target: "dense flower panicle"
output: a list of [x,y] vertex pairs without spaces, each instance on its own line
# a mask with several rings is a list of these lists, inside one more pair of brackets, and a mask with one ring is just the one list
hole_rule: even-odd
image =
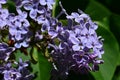
[[55,0],[15,0],[15,3],[18,8],[22,7],[23,5],[26,10],[31,10],[29,9],[35,8],[39,10],[39,7],[42,6],[47,6],[47,10],[48,9],[52,10],[53,5],[55,4]]
[[[102,57],[100,56],[104,53],[102,48],[103,46],[102,42],[99,38],[99,36],[98,38],[95,29],[96,31],[97,27],[96,23],[92,22],[90,18],[90,17],[85,14],[81,14],[81,15],[78,16],[78,14],[76,18],[76,16],[73,16],[73,19],[75,19],[75,23],[77,18],[78,18],[81,20],[77,22],[78,23],[76,27],[76,24],[74,30],[72,30],[72,33],[70,37],[71,41],[73,39],[71,38],[76,39],[72,41],[74,43],[72,44],[76,44],[72,47],[75,49],[79,48],[78,50],[80,50],[80,47],[82,44],[83,48],[83,49],[87,47],[90,51],[92,48],[93,53],[96,53],[96,57],[97,55],[100,59]],[[72,13],[71,15],[73,15],[74,14],[74,15],[78,13]],[[75,45],[75,48],[74,47]]]
[[8,18],[9,23],[8,21],[9,24],[7,25],[9,26],[10,40],[14,40],[15,44],[16,49],[17,48],[21,48],[21,46],[26,47],[27,47],[30,45],[28,44],[30,40],[29,37],[28,32],[29,34],[29,29],[28,29],[30,25],[27,19],[26,20],[27,16],[27,13],[25,12],[23,12],[19,9],[17,9],[18,14],[16,17],[14,14],[10,14]]
[[[18,0],[16,1],[15,2],[16,6],[18,9],[22,7],[26,10],[30,12],[28,14],[30,18],[34,20],[34,22],[37,22],[36,25],[37,23],[42,26],[41,31],[40,30],[36,30],[40,32],[36,32],[35,36],[35,40],[37,38],[41,39],[42,38],[42,34],[40,34],[46,31],[49,31],[50,29],[50,28],[52,21],[51,20],[52,8],[55,2],[54,0]],[[20,37],[17,39],[22,38],[20,36],[22,35],[20,35],[18,36],[17,34],[16,36]],[[20,44],[17,44],[18,47],[20,47]]]
[[23,1],[18,0],[17,2],[16,0],[16,5],[19,9],[19,7],[24,7],[25,10],[29,10],[30,11],[29,14],[30,18],[31,18],[37,22],[39,23],[37,24],[42,24],[46,22],[47,20],[47,18],[46,17],[51,15],[51,11],[53,6],[55,2],[54,0],[21,0]]
[[[64,74],[69,73],[70,70],[78,71],[78,72],[82,73],[90,71],[95,71],[99,70],[99,68],[98,64],[104,63],[103,62],[103,60],[99,60],[99,58],[101,58],[103,53],[104,53],[102,40],[101,37],[98,37],[95,30],[98,28],[97,24],[93,22],[92,21],[88,15],[84,13],[75,13],[75,12],[70,15],[68,15],[66,16],[68,20],[68,26],[62,26],[62,28],[59,27],[61,26],[56,26],[56,28],[48,31],[53,31],[51,32],[47,32],[52,36],[56,36],[53,39],[53,43],[48,45],[50,46],[54,49],[51,53],[52,58],[53,56],[53,61],[54,61],[58,70],[56,70],[59,74],[60,76],[60,73],[66,75]],[[56,45],[54,41],[54,39],[57,39],[59,42],[60,43]],[[57,28],[61,29],[58,32]],[[59,65],[63,65],[63,63],[66,67]],[[60,67],[63,70],[61,71],[60,72]]]
[[10,47],[5,43],[0,43],[0,60],[7,61],[10,56],[10,54],[16,49],[14,47]]
[[27,47],[30,45],[28,44],[30,40],[29,37],[28,32],[29,34],[29,29],[28,29],[30,25],[27,19],[26,20],[27,16],[27,12],[23,11],[21,11],[21,10],[17,8],[16,10],[17,10],[18,15],[16,15],[13,13],[9,13],[7,9],[3,9],[1,5],[0,10],[0,14],[1,12],[0,17],[0,24],[1,22],[0,26],[0,30],[2,30],[8,28],[9,33],[10,37],[10,40],[13,40],[15,42],[15,46],[16,48],[20,48],[21,46],[26,47]]
[[[30,72],[27,68],[29,65],[28,60],[27,62],[23,62],[21,58],[20,57],[19,62],[11,63],[10,62],[6,64],[4,64],[1,66],[0,67],[0,74],[2,74],[4,79],[5,80],[33,80],[31,79],[35,76],[32,74],[30,74]],[[18,68],[14,68],[12,65],[12,64],[17,65]]]

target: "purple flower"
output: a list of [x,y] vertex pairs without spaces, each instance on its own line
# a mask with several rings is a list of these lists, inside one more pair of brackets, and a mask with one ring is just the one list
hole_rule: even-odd
[[8,0],[0,0],[0,4],[5,4],[7,1]]
[[35,40],[38,41],[44,38],[43,37],[43,36],[40,31],[37,31],[35,35]]
[[40,0],[40,4],[44,6],[47,5],[48,9],[52,9],[52,7],[55,3],[55,1],[53,0]]
[[4,29],[4,28],[7,24],[7,18],[9,14],[8,10],[6,9],[2,9],[0,6],[0,21],[1,25],[0,23],[0,29]]
[[9,28],[10,38],[12,41],[13,39],[15,43],[15,47],[17,48],[21,48],[21,46],[26,47],[28,47],[30,45],[28,44],[30,40],[29,37],[29,29],[28,29],[30,25],[27,19],[26,20],[27,16],[27,13],[25,12],[23,12],[19,9],[17,9],[18,15],[16,16],[12,14],[8,16],[10,17],[8,18],[9,22],[9,25],[8,23]]
[[[20,57],[19,62],[16,62],[16,61],[13,63],[10,62],[4,63],[1,65],[0,66],[0,74],[3,75],[3,79],[6,80],[32,80],[34,76],[33,74],[30,74],[30,72],[28,68],[27,67],[29,66],[29,62],[27,61],[23,62],[21,58]],[[16,64],[17,67],[15,67]]]
[[98,64],[104,63],[103,62],[102,60],[96,60],[97,56],[96,54],[96,57],[94,53],[92,54],[81,51],[80,51],[78,52],[74,54],[73,53],[73,58],[74,58],[77,64],[75,65],[78,65],[78,71],[79,69],[81,73],[83,70],[82,71],[83,67],[86,71],[94,70],[92,71],[95,71],[99,69],[95,67],[98,67]]
[[28,62],[22,62],[24,61],[20,58],[19,57],[19,61],[18,65],[19,63],[18,67],[19,65],[18,70],[22,70],[24,68],[28,67]]
[[86,19],[86,21],[90,19],[90,18],[87,14],[81,13],[80,14],[75,12],[72,12],[74,13],[70,13],[72,14],[70,15],[65,16],[68,18],[66,19],[74,19],[76,21],[74,22],[80,23],[81,22],[85,22]]
[[[29,10],[30,12],[29,13],[30,18],[32,18],[34,21],[37,21],[40,24],[42,20],[44,21],[45,20],[46,20],[46,17],[49,14],[49,11],[51,13],[51,9],[52,9],[53,3],[55,3],[52,0],[49,0],[46,2],[44,0],[42,2],[45,2],[47,6],[48,5],[48,8],[50,8],[50,10],[47,9],[45,6],[45,5],[41,4],[41,1],[40,0],[23,0],[23,1],[20,1],[20,0],[16,1],[16,6],[17,6],[17,8],[21,8],[23,6],[25,10]],[[18,3],[19,2],[19,4]],[[17,4],[18,4],[18,5]],[[44,19],[44,20],[43,19]]]
[[[51,17],[51,13],[53,12],[51,12],[54,2],[55,4],[54,0],[46,0],[48,1],[40,0],[25,0],[21,1],[19,0],[15,2],[17,3],[16,4],[17,8],[21,8],[23,6],[25,10],[31,11],[29,13],[29,17],[35,21],[36,22],[38,22],[38,24],[43,24],[44,25],[49,24],[49,21],[51,21],[47,19]],[[20,4],[17,6],[18,1]],[[47,8],[46,6],[47,4]]]
[[4,80],[19,80],[21,76],[21,75],[17,70],[13,69],[9,70],[4,70],[3,72],[4,76]]
[[37,17],[37,20],[38,24],[48,25],[49,22],[47,18],[45,17],[43,16],[45,15],[41,15]]
[[32,80],[34,76],[33,74],[30,74],[30,72],[27,68],[29,65],[30,64],[29,61],[22,62],[24,61],[20,58],[19,57],[18,69],[17,69],[21,74],[20,80]]
[[0,60],[7,61],[10,56],[10,54],[16,49],[14,47],[10,47],[5,43],[0,43]]
[[[102,58],[102,54],[104,53],[102,40],[101,37],[97,36],[97,35],[96,31],[98,27],[96,23],[94,23],[88,15],[79,10],[78,13],[76,12],[71,13],[71,15],[68,15],[64,8],[63,11],[67,16],[66,17],[68,21],[68,24],[64,26],[57,18],[53,18],[52,16],[52,12],[53,6],[56,2],[53,0],[14,0],[14,1],[16,5],[16,9],[17,13],[16,14],[12,13],[9,13],[7,9],[2,9],[2,4],[6,4],[7,0],[1,0],[0,3],[0,28],[1,30],[5,28],[8,29],[9,35],[9,40],[13,40],[13,45],[9,45],[11,46],[15,45],[13,46],[16,48],[10,47],[5,43],[0,43],[0,58],[1,62],[0,67],[0,74],[3,76],[4,80],[32,80],[33,76],[28,69],[29,65],[29,61],[23,61],[20,57],[19,62],[14,61],[14,62],[9,58],[12,52],[15,51],[15,48],[19,49],[23,49],[20,47],[28,47],[32,41],[32,40],[35,41],[31,44],[35,44],[40,45],[41,49],[45,48],[46,49],[48,48],[50,52],[50,56],[52,57],[53,62],[53,68],[52,73],[53,79],[51,80],[57,80],[58,78],[62,79],[66,79],[66,78],[71,70],[78,72],[84,72],[95,71],[99,70],[99,64],[104,63],[102,62],[104,61],[99,59]],[[60,6],[63,8],[61,4]],[[16,67],[14,66],[12,65],[16,65]],[[44,44],[45,42],[45,45],[41,45]]]
[[[76,71],[81,73],[84,72],[95,71],[99,70],[99,64],[104,63],[102,62],[104,61],[99,59],[101,58],[103,53],[104,53],[102,39],[100,39],[97,35],[96,30],[98,26],[93,22],[92,21],[88,15],[84,13],[77,13],[75,12],[70,15],[68,15],[66,16],[68,20],[68,25],[66,26],[62,26],[62,29],[59,25],[53,26],[52,27],[50,23],[50,29],[48,30],[48,34],[52,36],[53,41],[51,45],[50,43],[49,45],[53,50],[51,51],[51,55],[53,59],[53,62],[55,67],[53,73],[54,75],[54,71],[55,72],[60,74],[56,74],[56,76],[61,75],[61,77],[66,76],[68,75],[70,70]],[[55,44],[57,39],[58,41],[57,45]],[[58,24],[58,22],[55,23]],[[59,29],[61,30],[58,30]]]

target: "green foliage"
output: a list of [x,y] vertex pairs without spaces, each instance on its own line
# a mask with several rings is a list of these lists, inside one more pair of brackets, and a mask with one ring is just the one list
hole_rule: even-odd
[[43,56],[41,51],[39,51],[35,46],[33,49],[33,57],[35,57],[37,61],[37,63],[33,64],[32,63],[33,71],[35,74],[36,72],[36,76],[35,80],[49,80],[50,79],[50,75],[51,67],[52,67],[50,61],[49,63],[45,56]]
[[[19,61],[19,58],[22,58],[23,61],[28,60],[30,60],[30,56],[26,55],[25,55],[23,51],[17,50],[15,56],[16,56],[16,60]],[[29,49],[28,48],[28,50],[29,50]],[[27,51],[27,50],[26,49],[26,51]]]
[[112,80],[120,80],[120,67],[119,65],[116,69],[114,76]]
[[110,18],[110,28],[112,32],[113,32],[119,43],[120,45],[120,15],[114,14],[112,14]]
[[[48,61],[44,55],[41,54],[43,53],[36,48],[38,47],[33,47],[35,48],[30,48],[27,50],[28,54],[29,54],[32,56],[26,55],[22,52],[18,50],[17,49],[17,54],[14,55],[16,55],[16,59],[18,62],[20,57],[21,58],[24,60],[22,61],[29,60],[33,63],[31,63],[31,67],[33,68],[32,73],[35,74],[35,80],[50,80],[50,74],[52,66],[50,62],[48,62]],[[31,56],[34,60],[34,61],[30,59],[32,58],[30,58]]]
[[53,7],[52,16],[55,17],[56,15],[56,8],[57,8],[59,4],[59,0],[56,0],[56,1]]
[[91,16],[93,20],[98,20],[96,21],[101,20],[105,17],[111,16],[109,15],[111,14],[109,10],[101,4],[96,1],[92,0],[90,0],[90,3],[88,5],[86,10],[84,11],[87,13]]

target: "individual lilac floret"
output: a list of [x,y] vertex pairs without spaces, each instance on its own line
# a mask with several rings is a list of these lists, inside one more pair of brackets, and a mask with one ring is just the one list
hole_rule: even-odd
[[47,5],[48,9],[52,9],[53,5],[55,4],[55,0],[40,0],[40,4],[44,6]]
[[2,60],[7,61],[10,56],[10,54],[16,49],[14,47],[10,47],[5,43],[0,43],[0,60]]
[[29,17],[30,15],[30,19],[31,18],[36,21],[36,20],[38,16],[38,14],[40,14],[44,13],[44,7],[40,6],[39,4],[39,0],[33,0],[28,2],[27,2],[23,4],[24,8],[24,9],[29,10],[30,10]]
[[23,62],[23,61],[20,57],[19,60],[18,67],[19,65],[18,70],[22,70],[24,68],[28,67],[28,62]]
[[35,41],[38,41],[43,39],[43,34],[42,36],[41,31],[37,31],[35,35]]
[[[63,27],[60,25],[63,25],[59,22],[58,21],[56,18],[49,17],[49,19],[47,19],[48,21],[42,25],[41,31],[43,32],[47,32],[51,37],[51,38],[55,38],[59,33],[60,32],[62,31]],[[56,26],[57,26],[57,27],[56,28]]]
[[27,13],[25,12],[23,12],[19,9],[17,9],[18,14],[16,17],[14,14],[10,14],[8,19],[9,21],[8,27],[9,26],[10,40],[13,40],[15,43],[15,47],[17,48],[21,48],[23,45],[23,47],[27,47],[30,45],[28,44],[30,40],[29,37],[28,32],[29,34],[29,29],[28,29],[30,25],[27,19],[26,20],[27,16]]
[[19,57],[18,69],[17,69],[21,74],[20,80],[32,80],[34,76],[33,74],[30,74],[30,72],[27,68],[29,65],[30,64],[29,61],[25,61],[25,62],[20,58]]
[[20,80],[21,75],[16,69],[13,69],[9,70],[4,70],[3,72],[4,76],[4,80]]

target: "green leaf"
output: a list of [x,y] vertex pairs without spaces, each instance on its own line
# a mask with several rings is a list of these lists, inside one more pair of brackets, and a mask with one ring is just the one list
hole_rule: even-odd
[[110,27],[108,26],[110,22],[109,23],[109,19],[110,18],[106,17],[104,18],[100,21],[95,21],[97,24],[103,27],[108,30],[110,30]]
[[120,75],[119,77],[120,73],[119,72],[119,75],[114,77],[114,79],[112,80],[120,80]]
[[112,14],[110,18],[110,28],[111,30],[114,34],[119,42],[120,45],[120,15],[114,14]]
[[118,64],[120,67],[120,52],[119,54]]
[[33,53],[38,62],[36,64],[32,64],[33,72],[34,73],[36,73],[37,77],[36,76],[35,80],[49,80],[51,75],[50,76],[51,66],[52,68],[50,61],[49,63],[46,57],[42,55],[42,52],[38,51],[38,50],[35,46],[33,49]]
[[7,3],[9,12],[12,13],[16,13],[16,9],[15,4],[13,0],[8,0]]
[[68,20],[62,19],[63,20],[58,20],[65,26],[69,25],[68,24]]
[[29,55],[25,55],[24,53],[19,50],[17,50],[15,54],[16,60],[19,61],[19,58],[22,58],[23,61],[30,60],[30,56]]
[[[112,31],[119,43],[119,47],[120,45],[120,15],[114,14],[112,14],[110,18],[110,30]],[[120,52],[119,55],[118,65],[120,65]]]
[[96,21],[101,20],[105,17],[107,17],[111,15],[111,13],[106,7],[94,0],[90,0],[90,2],[88,6],[85,11],[85,12],[91,16],[93,20],[98,20]]
[[104,47],[105,53],[103,55],[104,64],[100,65],[100,70],[97,72],[92,72],[92,73],[94,76],[96,80],[111,80],[114,74],[117,64],[117,63],[119,56],[119,47],[117,41],[111,32],[106,29],[101,25],[100,26],[97,31],[98,35],[101,35],[104,39]]
[[57,8],[59,4],[59,0],[55,0],[55,4],[54,4],[52,12],[52,16],[55,17],[56,15],[56,8]]
[[120,80],[120,67],[119,65],[116,69],[115,73],[112,80]]

